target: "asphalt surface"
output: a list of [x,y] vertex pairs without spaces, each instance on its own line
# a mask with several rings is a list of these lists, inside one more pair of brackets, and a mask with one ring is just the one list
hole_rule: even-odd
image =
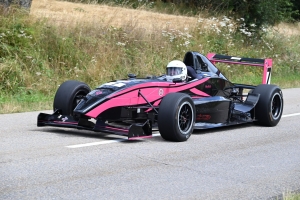
[[115,135],[51,127],[36,127],[36,120],[38,112],[34,112],[0,115],[0,199],[268,199],[291,191],[300,190],[300,88],[283,90],[284,100],[284,114],[279,124],[274,128],[257,126],[250,124],[195,132],[187,142],[178,143],[165,141],[156,132],[153,138],[135,141],[126,141]]

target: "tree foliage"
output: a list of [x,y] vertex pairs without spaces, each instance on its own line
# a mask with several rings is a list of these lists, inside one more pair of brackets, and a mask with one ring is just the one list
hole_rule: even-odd
[[293,9],[292,18],[295,20],[299,21],[300,19],[300,13],[299,15],[300,9],[300,1],[298,0],[292,0],[291,2],[293,5]]
[[300,19],[299,13],[300,7],[300,0],[242,0],[238,1],[234,0],[164,0],[162,1],[180,5],[178,4],[184,5],[188,7],[197,7],[200,9],[205,9],[212,13],[216,12],[225,14],[236,19],[240,24],[244,28],[254,33],[260,33],[260,31],[263,27],[272,26],[277,24],[283,21],[291,21]]
[[292,14],[296,12],[293,11],[293,4],[288,0],[251,0],[237,1],[231,0],[232,9],[228,11],[233,13],[235,18],[242,18],[241,23],[247,28],[256,32],[267,26],[273,26],[283,21],[287,21],[292,19]]

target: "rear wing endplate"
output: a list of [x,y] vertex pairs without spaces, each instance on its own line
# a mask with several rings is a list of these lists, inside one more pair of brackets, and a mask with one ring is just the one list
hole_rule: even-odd
[[219,63],[236,64],[243,65],[254,66],[263,67],[263,71],[262,82],[264,84],[270,84],[271,80],[271,79],[272,59],[261,59],[249,58],[237,57],[233,56],[223,55],[213,53],[209,53],[208,52],[207,57],[214,65],[219,62]]

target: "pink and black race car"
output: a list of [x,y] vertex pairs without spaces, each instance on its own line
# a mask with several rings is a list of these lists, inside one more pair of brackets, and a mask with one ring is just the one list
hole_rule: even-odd
[[[277,86],[269,84],[272,65],[272,59],[259,59],[236,57],[209,53],[207,57],[197,52],[186,52],[183,62],[192,68],[195,72],[188,72],[189,80],[185,81],[178,79],[167,81],[165,75],[157,77],[136,78],[134,74],[129,74],[127,79],[111,81],[100,86],[91,91],[88,85],[82,82],[71,80],[62,83],[56,93],[54,100],[54,114],[39,113],[37,121],[37,126],[48,126],[65,127],[89,130],[99,132],[106,132],[125,136],[129,139],[152,137],[152,131],[158,128],[161,135],[165,140],[176,141],[186,141],[191,135],[194,129],[205,129],[253,122],[265,126],[276,126],[280,120],[283,110],[283,97],[281,89]],[[218,69],[215,65],[216,61],[231,64],[247,65],[263,67],[263,84],[257,86],[231,83]],[[249,93],[245,94],[246,89]]]

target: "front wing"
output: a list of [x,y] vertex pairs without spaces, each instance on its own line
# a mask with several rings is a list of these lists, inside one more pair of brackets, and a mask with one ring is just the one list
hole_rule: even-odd
[[115,134],[125,136],[130,140],[142,138],[147,138],[152,137],[152,125],[150,120],[147,120],[143,123],[133,123],[128,126],[114,126],[105,122],[98,120],[94,122],[90,120],[81,118],[78,120],[71,116],[67,115],[61,115],[58,110],[52,114],[40,113],[37,119],[37,127],[46,126],[62,127],[69,128],[74,128],[78,129],[89,130],[97,132],[103,132]]

